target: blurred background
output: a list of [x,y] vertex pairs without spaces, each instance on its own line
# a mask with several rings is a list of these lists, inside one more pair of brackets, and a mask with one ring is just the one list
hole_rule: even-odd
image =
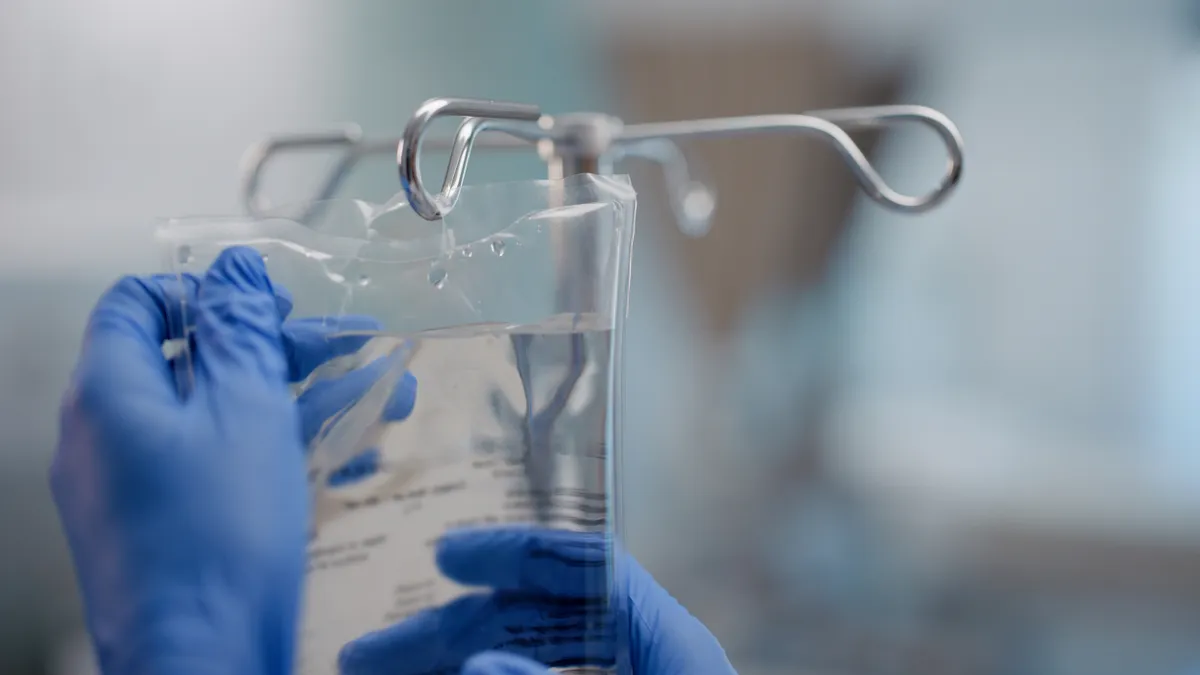
[[[540,103],[545,111],[602,110],[645,121],[901,102],[935,106],[955,119],[968,142],[965,181],[945,206],[921,217],[890,213],[861,196],[834,152],[816,141],[774,137],[687,145],[690,160],[718,192],[716,223],[709,237],[692,240],[678,233],[654,171],[632,167],[641,200],[627,347],[626,537],[651,571],[718,634],[742,674],[1183,675],[1200,670],[1200,172],[1200,10],[1181,0],[627,0],[592,2],[225,0],[163,3],[144,0],[4,0],[0,10],[0,672],[81,675],[89,669],[70,565],[44,481],[56,433],[56,409],[90,304],[118,274],[160,270],[150,231],[161,216],[240,213],[238,161],[246,146],[270,134],[358,122],[368,134],[395,135],[416,105],[433,95],[488,97]],[[887,179],[903,191],[922,192],[940,175],[943,150],[928,131],[900,129],[859,139]],[[272,168],[272,197],[304,199],[327,157]],[[397,190],[387,157],[360,165],[344,193],[381,200]],[[470,180],[540,176],[536,157],[479,157]]]

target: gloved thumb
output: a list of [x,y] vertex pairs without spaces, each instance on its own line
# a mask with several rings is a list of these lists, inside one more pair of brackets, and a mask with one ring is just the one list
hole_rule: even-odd
[[507,653],[491,651],[478,654],[474,656],[465,663],[461,671],[462,675],[550,675],[550,670],[541,664],[523,657]]
[[243,383],[247,375],[268,382],[286,385],[288,370],[282,334],[282,319],[277,302],[277,295],[268,277],[261,255],[252,249],[244,247],[233,247],[222,252],[202,278],[196,299],[196,375],[213,383]]

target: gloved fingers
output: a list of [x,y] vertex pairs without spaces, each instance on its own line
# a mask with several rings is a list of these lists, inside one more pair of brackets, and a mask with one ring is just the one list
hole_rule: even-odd
[[247,374],[262,382],[286,385],[289,370],[283,344],[282,321],[277,304],[275,290],[267,276],[262,257],[251,248],[233,247],[222,252],[201,280],[196,303],[196,326],[195,363],[198,379],[217,385],[245,386]]
[[[563,598],[578,598],[598,603],[607,601],[607,559],[617,560],[616,585],[628,598],[628,605],[608,606],[627,618],[628,636],[636,672],[673,675],[694,672],[733,674],[733,670],[716,638],[645,571],[633,558],[625,554],[602,533],[585,533],[514,526],[464,529],[447,533],[438,543],[436,557],[440,570],[452,580],[468,585],[484,585],[503,590]],[[597,608],[590,616],[604,616]]]
[[[348,372],[338,377],[317,382],[300,395],[297,400],[301,416],[303,440],[307,446],[320,433],[321,429],[360,399],[379,379],[391,371],[389,357],[380,357],[363,367]],[[383,420],[389,422],[401,421],[409,416],[414,408],[417,389],[417,379],[407,370],[396,384],[382,412]]]
[[347,315],[335,317],[314,317],[289,320],[283,326],[285,347],[289,357],[289,379],[294,382],[302,381],[321,365],[334,358],[354,353],[363,347],[382,327],[379,321],[369,316]]
[[[374,333],[383,329],[378,320],[368,316],[356,315],[313,317],[287,320],[294,308],[293,296],[284,286],[270,283],[275,306],[281,319],[286,320],[283,326],[283,339],[288,361],[289,380],[295,382],[301,381],[322,364],[334,358],[354,353],[368,342]],[[154,278],[165,282],[177,278],[187,291],[173,299],[171,319],[168,328],[172,337],[180,337],[193,333],[199,311],[180,312],[180,305],[184,303],[193,308],[198,305],[198,290],[201,280],[190,274],[160,275]],[[245,246],[224,251],[212,265],[217,266],[230,251],[237,250],[236,256],[245,261],[256,255],[261,261],[261,255]]]
[[604,619],[602,606],[584,601],[543,598],[497,593],[465,596],[440,607],[424,611],[385,629],[362,637],[346,645],[339,656],[339,670],[344,675],[424,675],[431,672],[455,672],[472,656],[486,650],[503,650],[556,668],[615,663],[614,630]]
[[[381,329],[381,324],[372,317],[355,315],[336,317],[310,317],[287,320],[294,307],[292,295],[284,286],[272,284],[275,306],[281,319],[285,319],[283,326],[284,347],[287,355],[290,381],[297,382],[303,380],[317,367],[334,358],[355,352],[368,342],[372,333]],[[173,275],[163,274],[150,278],[161,284],[180,286],[185,291],[171,298],[168,334],[175,338],[193,334],[197,319],[196,305],[200,279],[190,274]],[[185,302],[190,311],[180,311]]]
[[99,300],[89,319],[79,365],[75,373],[73,387],[77,395],[85,397],[89,405],[105,405],[118,402],[113,397],[128,397],[139,393],[165,401],[176,401],[177,394],[171,369],[163,353],[163,343],[172,335],[172,327],[182,324],[182,307],[186,299],[195,294],[196,279],[174,275],[157,275],[149,277],[125,277],[112,286]]
[[602,533],[589,533],[518,526],[461,529],[449,532],[439,540],[436,551],[436,561],[444,575],[463,585],[487,586],[497,590],[575,598],[593,598],[605,596],[609,590],[607,569],[613,548],[611,539]]
[[628,590],[629,604],[629,641],[635,672],[663,673],[672,675],[699,672],[715,675],[737,675],[718,641],[707,628],[672,596],[632,557],[627,557],[620,572]]
[[[157,274],[147,278],[165,286],[172,287],[180,291],[171,295],[170,319],[168,325],[169,339],[177,339],[193,333],[196,325],[196,306],[201,277],[190,273]],[[283,286],[273,285],[275,306],[281,318],[286,318],[294,308],[291,293]]]
[[[457,668],[465,658],[465,654],[455,654],[451,645],[469,642],[470,633],[463,634],[463,628],[473,621],[484,621],[488,595],[467,595],[443,607],[422,611],[402,621],[379,631],[369,633],[343,646],[338,657],[338,672],[342,675],[422,675],[427,672]],[[479,643],[474,651],[479,651],[490,646],[485,641]]]
[[[372,333],[380,329],[380,322],[369,316],[347,315],[340,317],[310,317],[285,321],[282,328],[284,348],[288,362],[289,382],[300,382],[310,375],[315,369],[331,360],[357,352],[373,337]],[[189,346],[194,348],[194,330],[197,311],[175,312],[180,317],[172,321],[172,334],[187,334],[191,336]],[[276,307],[284,306],[286,302],[278,294],[284,290],[276,285]],[[280,309],[281,317],[286,315],[287,309]],[[198,280],[193,283],[198,288]]]
[[291,293],[286,287],[281,284],[273,284],[273,289],[275,296],[276,307],[282,319],[287,320],[294,308],[294,299]]
[[352,485],[368,478],[379,471],[381,464],[381,454],[377,448],[372,448],[358,455],[337,469],[330,473],[326,481],[327,487],[336,488]]
[[461,675],[550,675],[550,671],[546,666],[521,656],[498,651],[488,651],[476,655],[470,658],[462,668]]

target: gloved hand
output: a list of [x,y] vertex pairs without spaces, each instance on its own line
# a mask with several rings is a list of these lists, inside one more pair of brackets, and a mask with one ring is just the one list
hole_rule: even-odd
[[481,653],[468,659],[461,670],[462,675],[553,675],[551,671],[543,665],[528,658],[503,652],[490,651]]
[[[331,357],[358,349],[367,338],[330,337],[321,320],[282,321],[292,307],[286,294],[272,287],[258,253],[248,249],[224,251],[203,278],[164,276],[122,279],[100,300],[90,320],[80,361],[62,406],[60,443],[51,472],[51,485],[71,549],[99,664],[104,673],[198,672],[290,675],[310,516],[304,447],[314,419],[330,416],[343,406],[354,387],[319,389],[305,400],[294,401],[288,385]],[[195,376],[189,394],[182,398],[162,349],[171,327],[182,326],[184,301],[195,324],[191,342]],[[414,382],[398,387],[389,414],[398,418],[411,411]]]
[[[447,577],[464,585],[490,587],[490,592],[470,594],[352,642],[343,649],[339,659],[342,675],[422,675],[458,672],[485,675],[508,673],[547,673],[545,666],[563,667],[615,662],[614,643],[623,640],[629,647],[634,675],[733,675],[734,671],[713,635],[664,590],[630,555],[617,554],[615,588],[606,588],[606,563],[612,547],[604,535],[515,526],[454,531],[440,539],[436,555],[438,566]],[[606,592],[611,592],[612,622],[603,622],[599,611]]]

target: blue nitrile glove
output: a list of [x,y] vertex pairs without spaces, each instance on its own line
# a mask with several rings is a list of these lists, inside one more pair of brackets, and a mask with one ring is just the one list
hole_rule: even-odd
[[[732,675],[734,671],[713,635],[627,554],[617,554],[616,625],[604,625],[596,614],[604,602],[606,562],[612,547],[604,535],[513,526],[455,531],[444,536],[437,547],[437,563],[445,576],[464,585],[489,587],[491,591],[468,595],[347,644],[339,658],[342,675],[421,675],[456,672],[470,663],[473,673],[520,673],[521,660],[492,655],[489,650],[501,651],[554,667],[612,663],[614,638],[628,643],[634,675]],[[483,667],[488,663],[499,664],[492,671]]]
[[[369,317],[344,316],[334,320],[318,318],[289,321],[284,324],[284,334],[290,360],[294,365],[290,378],[295,381],[304,379],[318,366],[335,357],[356,351],[369,339],[366,335],[341,336],[331,339],[326,336],[331,332],[380,330],[379,322]],[[337,377],[317,382],[301,394],[297,400],[300,410],[303,442],[307,448],[326,423],[337,417],[369,389],[389,369],[388,357],[381,357],[373,362]],[[372,448],[351,459],[329,475],[327,483],[330,487],[340,487],[355,483],[376,473],[380,467],[380,454],[378,448]],[[399,421],[407,418],[414,408],[417,385],[415,377],[406,371],[403,381],[397,384],[382,412],[385,421]]]
[[[331,357],[359,348],[365,338],[329,339],[309,322],[282,322],[292,303],[269,282],[260,255],[250,249],[231,249],[222,254],[203,278],[166,276],[123,279],[102,297],[90,319],[81,357],[62,407],[60,443],[51,472],[51,485],[69,542],[100,667],[107,675],[153,673],[241,673],[290,675],[308,531],[309,504],[302,417],[329,414],[339,397],[295,402],[288,385]],[[171,327],[183,325],[180,310],[185,300],[193,320],[194,385],[184,400],[161,349]]]
[[481,653],[467,660],[461,670],[461,675],[552,675],[551,671],[545,666],[525,657],[507,653],[491,651]]

